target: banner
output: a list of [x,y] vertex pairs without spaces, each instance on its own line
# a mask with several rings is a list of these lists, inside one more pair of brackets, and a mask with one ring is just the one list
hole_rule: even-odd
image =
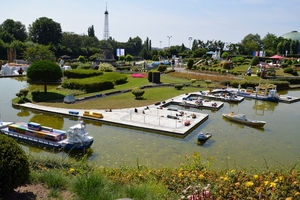
[[119,56],[124,56],[125,54],[125,50],[123,49],[116,49],[116,54],[119,58]]

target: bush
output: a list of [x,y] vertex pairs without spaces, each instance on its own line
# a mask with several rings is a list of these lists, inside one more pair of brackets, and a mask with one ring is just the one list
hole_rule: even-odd
[[193,59],[189,59],[187,65],[188,69],[192,69],[192,68],[194,64],[194,60]]
[[290,67],[284,69],[284,73],[288,73],[294,76],[298,76],[297,70]]
[[144,90],[137,88],[136,88],[132,90],[132,93],[135,97],[135,99],[141,99],[143,95],[145,92]]
[[23,149],[19,146],[15,140],[6,136],[1,134],[0,137],[0,192],[0,196],[12,192],[16,188],[24,184],[29,180],[29,176],[30,172],[28,159]]
[[282,63],[281,66],[283,69],[287,68],[288,66],[288,64],[286,63]]
[[184,86],[183,84],[175,84],[174,86],[177,90],[181,90]]
[[69,79],[72,78],[85,78],[97,76],[104,74],[102,73],[104,72],[90,69],[76,69],[74,70],[67,70],[63,71],[63,75]]
[[259,64],[259,58],[256,56],[254,56],[251,61],[251,66],[257,66],[255,65]]
[[162,72],[164,72],[167,68],[167,66],[163,64],[161,64],[157,67],[157,71]]
[[111,72],[115,70],[114,66],[109,63],[102,63],[98,66],[98,70],[106,72]]

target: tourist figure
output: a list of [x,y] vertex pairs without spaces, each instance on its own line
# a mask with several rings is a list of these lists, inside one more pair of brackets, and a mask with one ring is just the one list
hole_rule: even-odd
[[247,74],[249,76],[251,76],[252,72],[252,68],[253,67],[249,66]]

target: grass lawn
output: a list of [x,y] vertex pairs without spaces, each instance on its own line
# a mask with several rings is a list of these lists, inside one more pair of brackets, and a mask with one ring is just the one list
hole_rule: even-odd
[[60,102],[47,102],[37,103],[40,105],[44,105],[46,106],[57,107],[75,109],[114,109],[129,108],[136,107],[145,106],[153,104],[158,101],[162,101],[186,93],[194,92],[202,90],[207,90],[206,88],[188,87],[184,87],[180,90],[178,90],[173,87],[159,87],[157,88],[153,88],[145,89],[145,94],[143,95],[144,99],[140,100],[136,100],[131,92],[121,94],[113,95],[108,97],[85,101],[80,102],[73,104],[67,104]]
[[[166,87],[161,87],[149,88],[145,89],[144,99],[138,100],[135,99],[133,94],[130,92],[114,95],[108,97],[89,100],[80,102],[73,104],[68,104],[64,103],[60,100],[56,102],[41,102],[36,104],[54,107],[68,108],[73,109],[112,109],[129,108],[136,107],[145,106],[153,104],[158,101],[162,101],[182,94],[187,93],[203,90],[207,90],[207,88],[193,87],[184,87],[180,90],[168,86]],[[88,96],[92,96],[96,94],[110,92],[120,90],[132,89],[144,85],[148,85],[150,84],[147,78],[133,78],[128,74],[128,82],[125,84],[116,85],[113,89],[98,92],[94,93],[87,93],[76,96],[76,98],[81,97]],[[185,79],[173,77],[166,74],[161,75],[161,83],[189,83],[190,81]],[[47,92],[58,92],[67,95],[64,89],[58,90],[52,88]],[[201,85],[207,85],[202,83]]]

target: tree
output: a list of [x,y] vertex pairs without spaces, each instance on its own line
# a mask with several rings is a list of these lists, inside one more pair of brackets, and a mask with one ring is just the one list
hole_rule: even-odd
[[242,54],[247,55],[252,55],[252,52],[255,51],[262,50],[263,46],[262,40],[260,39],[260,35],[256,34],[255,35],[251,34],[246,35],[244,38],[241,42],[239,49]]
[[207,83],[207,88],[210,86],[208,85],[212,83],[212,81],[210,80],[205,80],[206,85]]
[[126,61],[131,62],[133,60],[133,56],[129,54],[127,54],[126,57]]
[[141,99],[143,95],[145,92],[145,91],[139,88],[134,88],[133,90],[132,88],[132,93],[135,97],[135,99]]
[[18,40],[24,42],[27,38],[27,34],[25,25],[24,25],[19,21],[15,21],[11,19],[7,19],[0,25],[0,29],[1,28],[6,31],[16,40]]
[[264,51],[267,52],[268,55],[273,55],[277,53],[277,46],[279,42],[279,38],[276,35],[269,33],[262,39]]
[[92,24],[92,26],[88,28],[88,36],[91,37],[95,37],[95,34],[94,27]]
[[29,38],[34,42],[41,44],[46,45],[50,44],[57,45],[61,42],[62,36],[62,32],[61,25],[58,23],[49,18],[45,17],[41,17],[34,22],[30,25],[29,26]]
[[259,58],[256,56],[254,56],[251,61],[250,65],[253,66],[257,66],[255,65],[259,64]]
[[61,79],[62,77],[62,71],[60,67],[55,63],[50,61],[42,60],[41,61],[37,61],[31,64],[29,68],[27,70],[27,76],[30,80],[35,81],[42,81],[44,84],[44,92],[47,93],[47,83],[51,81],[56,81]]
[[30,63],[31,63],[42,60],[55,61],[56,59],[54,53],[50,50],[50,46],[46,46],[37,44],[31,44],[29,43],[23,54],[24,59],[25,59]]
[[189,59],[187,65],[188,69],[192,69],[192,68],[194,64],[194,60],[193,59]]

